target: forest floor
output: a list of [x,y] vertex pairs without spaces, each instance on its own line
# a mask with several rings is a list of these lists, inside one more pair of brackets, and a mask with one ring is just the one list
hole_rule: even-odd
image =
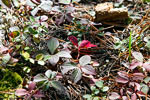
[[4,0],[1,0],[0,15],[0,72],[2,76],[0,76],[0,98],[22,98],[26,100],[30,100],[31,98],[43,100],[150,100],[150,93],[149,89],[150,85],[150,42],[150,5],[149,0],[142,1],[142,0],[90,0],[72,0],[65,1],[61,0],[56,1],[54,0],[15,0],[10,3]]

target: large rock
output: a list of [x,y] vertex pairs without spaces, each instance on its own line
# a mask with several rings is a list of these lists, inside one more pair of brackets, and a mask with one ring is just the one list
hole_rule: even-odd
[[95,8],[96,16],[95,21],[98,22],[117,22],[118,21],[119,22],[126,21],[127,18],[128,20],[128,9],[126,8],[114,8],[113,3],[107,2],[106,3],[102,3],[97,5]]

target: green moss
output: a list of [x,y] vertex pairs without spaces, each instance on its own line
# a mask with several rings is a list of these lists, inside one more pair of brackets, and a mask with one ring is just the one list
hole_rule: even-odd
[[22,78],[21,77],[18,73],[10,71],[7,69],[0,68],[0,91],[6,91],[17,88],[21,83],[22,85]]

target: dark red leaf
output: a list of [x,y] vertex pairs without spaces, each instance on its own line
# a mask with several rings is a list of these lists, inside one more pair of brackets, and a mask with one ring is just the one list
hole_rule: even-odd
[[96,47],[96,45],[91,44],[91,42],[87,40],[83,40],[80,44],[79,48],[85,48]]
[[76,37],[74,36],[69,36],[68,38],[77,48],[78,46],[78,41]]
[[141,96],[146,96],[144,95],[146,94],[141,91],[137,91],[137,94]]

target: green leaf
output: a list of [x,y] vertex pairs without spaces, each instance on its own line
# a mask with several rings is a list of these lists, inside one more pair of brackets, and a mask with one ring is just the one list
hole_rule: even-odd
[[54,72],[50,71],[52,70],[47,70],[45,73],[46,77],[51,78],[49,79],[53,79],[56,75],[58,73]]
[[97,81],[95,84],[97,87],[102,88],[103,86],[103,81]]
[[40,54],[36,55],[36,60],[42,60],[44,58],[43,54]]
[[95,86],[91,86],[90,89],[93,91],[95,91],[96,87]]
[[30,58],[29,57],[29,61],[33,64],[35,63],[34,59]]
[[56,54],[56,55],[60,57],[68,58],[72,58],[70,54],[71,53],[69,53],[66,51],[61,51]]
[[89,64],[91,60],[91,57],[88,55],[84,55],[86,56],[82,56],[79,60],[80,65],[83,66]]
[[70,4],[71,2],[71,0],[59,0],[59,3],[64,4]]
[[59,56],[55,55],[53,55],[47,60],[54,66],[55,66],[59,60]]
[[45,62],[41,60],[39,60],[38,63],[40,65],[45,65]]
[[9,8],[13,7],[12,6],[11,2],[12,4],[11,0],[1,0],[3,4]]
[[47,45],[52,55],[53,54],[54,54],[55,51],[59,45],[59,41],[55,38],[52,37],[52,38],[48,40]]
[[15,7],[19,7],[19,1],[17,0],[13,0],[13,5],[14,3]]
[[146,83],[150,82],[150,77],[146,77],[144,80],[145,84]]
[[105,92],[109,90],[109,87],[108,86],[104,86],[102,89],[103,92]]
[[3,63],[5,63],[5,64],[9,62],[11,58],[10,54],[8,53],[6,54],[4,54],[2,58]]
[[76,68],[73,72],[72,74],[72,78],[74,81],[74,83],[77,83],[82,77],[82,73],[80,69]]
[[22,52],[22,56],[27,60],[30,58],[30,54],[27,52]]
[[100,90],[99,92],[99,89],[95,89],[94,93],[95,95],[99,94]]
[[44,57],[44,61],[45,61],[49,59],[50,59],[51,55],[45,55]]
[[143,62],[144,57],[143,56],[140,52],[132,52],[132,54],[134,57],[136,59],[141,62]]
[[141,85],[141,91],[146,94],[148,93],[149,89],[150,88],[146,85],[145,84]]
[[83,94],[83,98],[90,99],[92,99],[92,95],[88,94],[84,95]]
[[65,89],[63,85],[58,81],[50,81],[51,86],[56,89],[62,92],[65,92]]
[[70,63],[66,63],[61,66],[61,70],[62,74],[64,74],[71,70],[72,70],[77,68],[75,64]]
[[48,80],[49,79],[42,74],[37,74],[34,78],[33,82],[34,81],[35,82],[39,82]]
[[23,68],[23,70],[27,73],[29,73],[31,70],[31,68],[30,68],[26,66],[26,67]]
[[94,97],[93,100],[100,100],[100,98],[98,97]]

